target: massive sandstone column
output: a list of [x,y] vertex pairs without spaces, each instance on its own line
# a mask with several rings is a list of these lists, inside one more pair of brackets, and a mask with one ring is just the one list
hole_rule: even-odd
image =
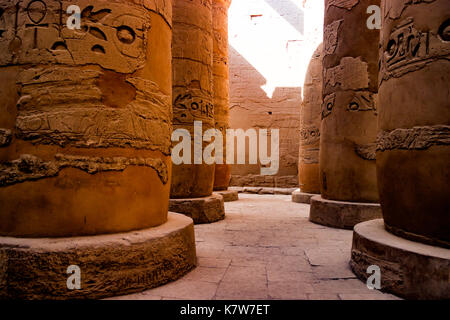
[[375,29],[369,29],[366,22],[369,16],[366,12],[369,5],[379,5],[379,1],[359,0],[348,1],[329,0],[325,2],[323,94],[322,122],[321,131],[320,156],[321,196],[313,197],[310,217],[311,221],[331,226],[351,229],[356,223],[381,216],[378,200],[378,194],[376,182],[375,144],[376,139],[377,113],[375,101],[377,90],[378,49],[379,31]]
[[202,150],[197,156],[203,157],[203,149],[210,143],[204,142],[201,136],[199,141],[195,142],[195,122],[203,127],[197,127],[198,133],[203,135],[207,130],[215,128],[213,90],[213,35],[212,12],[212,0],[174,0],[173,13],[173,39],[172,43],[173,59],[173,130],[188,130],[191,140],[191,155],[190,164],[174,164],[172,176],[170,210],[191,216],[197,224],[216,221],[224,218],[223,198],[219,195],[213,195],[215,164],[207,164],[201,159],[195,159],[195,150],[202,146]]
[[223,196],[225,201],[233,201],[238,200],[238,195],[236,191],[231,191],[227,190],[229,186],[231,177],[231,170],[230,165],[226,164],[226,130],[230,128],[230,118],[229,111],[230,107],[229,86],[229,70],[228,47],[228,10],[232,0],[213,0],[213,86],[213,96],[214,110],[215,128],[219,130],[222,134],[224,147],[223,151],[222,164],[216,163],[215,167],[214,182],[214,191]]
[[323,44],[321,44],[314,53],[309,65],[304,86],[303,101],[300,114],[300,141],[298,170],[300,191],[295,191],[292,195],[293,202],[304,203],[309,203],[312,196],[320,193],[319,153],[320,143],[321,112],[322,104],[323,68]]
[[[12,297],[55,298],[102,297],[149,288],[176,278],[195,265],[195,249],[192,221],[181,215],[168,214],[171,167],[171,4],[169,0],[148,1],[143,5],[128,0],[114,1],[89,0],[75,2],[81,10],[81,30],[71,30],[66,23],[69,2],[47,0],[1,1],[0,9],[0,222],[0,296]],[[68,265],[79,265],[82,275],[81,290],[69,291],[66,286]]]
[[450,94],[449,90],[450,76],[450,4],[447,0],[417,1],[413,4],[400,0],[383,1],[383,21],[381,33],[381,67],[379,79],[379,118],[377,152],[377,170],[380,199],[384,220],[377,220],[359,225],[355,228],[352,256],[352,266],[356,274],[364,280],[368,275],[364,272],[370,264],[377,264],[381,269],[383,289],[411,299],[450,299],[450,205],[449,190],[450,168]]

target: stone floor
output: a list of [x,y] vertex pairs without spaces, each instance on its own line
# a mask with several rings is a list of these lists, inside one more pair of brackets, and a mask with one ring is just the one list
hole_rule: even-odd
[[217,223],[195,226],[197,246],[198,267],[180,280],[161,287],[137,294],[114,298],[116,299],[165,300],[185,299],[202,300],[247,300],[270,299],[321,300],[325,299],[340,300],[383,300],[398,299],[397,297],[368,289],[366,285],[355,277],[348,265],[351,247],[352,231],[333,229],[314,224],[308,221],[309,205],[293,203],[289,195],[262,195],[240,194],[241,201],[226,203],[226,220]]

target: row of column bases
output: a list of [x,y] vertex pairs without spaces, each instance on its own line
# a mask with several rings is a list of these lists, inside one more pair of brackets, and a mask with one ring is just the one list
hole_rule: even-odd
[[[449,142],[441,138],[449,133],[448,92],[450,40],[448,36],[450,5],[446,0],[411,3],[388,0],[375,1],[363,0],[354,2],[325,0],[324,44],[318,48],[311,61],[305,85],[301,117],[299,176],[300,189],[292,194],[292,202],[311,204],[309,221],[329,227],[354,230],[350,266],[357,277],[365,282],[373,274],[368,271],[369,266],[378,266],[381,272],[381,290],[409,299],[450,299],[450,203],[448,191],[449,163]],[[371,5],[381,6],[381,30],[365,27],[366,9]],[[428,16],[431,11],[435,15],[432,20]]]

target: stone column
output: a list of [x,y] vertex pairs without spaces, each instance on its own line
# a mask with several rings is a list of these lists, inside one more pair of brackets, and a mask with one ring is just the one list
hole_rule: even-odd
[[229,110],[230,106],[229,87],[229,70],[228,47],[228,10],[232,0],[213,0],[213,80],[213,91],[214,111],[215,127],[222,133],[224,150],[223,148],[222,164],[216,163],[214,178],[214,191],[224,197],[224,201],[234,201],[238,200],[238,193],[235,191],[228,190],[231,177],[231,170],[230,165],[226,164],[226,130],[230,128],[230,119]]
[[[0,165],[0,296],[18,298],[97,298],[151,288],[181,276],[195,265],[195,246],[192,221],[181,215],[168,213],[171,167],[171,53],[171,4],[169,0],[147,1],[145,6],[128,0],[114,1],[86,0],[75,2],[81,11],[81,29],[69,29],[67,9],[70,3],[50,0],[28,0],[18,1],[0,0],[0,7]],[[79,266],[82,280],[80,290],[68,290],[66,269],[71,265]]]
[[323,69],[323,44],[321,44],[314,53],[309,65],[304,85],[303,98],[300,115],[300,132],[299,163],[298,165],[300,190],[296,191],[292,194],[292,201],[299,203],[310,203],[311,198],[320,193],[319,153],[320,143],[320,134],[322,103]]
[[344,1],[326,0],[325,4],[323,94],[322,120],[320,150],[320,162],[321,196],[313,197],[310,216],[311,221],[334,227],[351,229],[357,223],[381,216],[376,180],[375,146],[377,126],[377,112],[376,107],[379,30],[367,28],[368,17],[367,10],[370,5],[379,5],[380,1],[362,0]]
[[[182,138],[183,143],[187,139],[191,149],[191,158],[181,164],[175,161],[173,168],[171,192],[170,210],[188,215],[193,218],[195,223],[204,223],[213,222],[224,218],[224,212],[223,197],[213,193],[215,165],[206,163],[203,158],[203,151],[209,142],[203,142],[203,136],[206,131],[215,128],[213,90],[213,35],[212,12],[212,0],[173,0],[173,39],[172,43],[173,63],[173,122],[174,130],[186,133]],[[174,156],[185,155],[183,151]]]
[[450,299],[450,200],[449,196],[450,158],[450,95],[449,91],[450,75],[450,3],[445,0],[424,1],[411,3],[398,0],[394,1],[383,1],[383,21],[381,33],[381,67],[379,79],[379,116],[377,154],[377,170],[380,199],[384,220],[378,220],[359,225],[355,228],[352,255],[352,266],[356,274],[364,280],[367,276],[364,271],[368,265],[376,264],[381,268],[382,280],[382,289],[410,299]]

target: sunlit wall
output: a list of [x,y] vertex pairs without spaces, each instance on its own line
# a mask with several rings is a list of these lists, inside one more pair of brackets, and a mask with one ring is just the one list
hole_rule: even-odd
[[232,185],[287,187],[294,187],[298,185],[297,170],[299,139],[299,115],[302,98],[302,89],[309,62],[315,50],[322,43],[323,33],[323,0],[233,0],[229,12],[230,76],[231,128],[266,128],[271,129],[276,128],[280,130],[280,170],[276,176],[259,176],[261,165],[236,165],[232,167]]

